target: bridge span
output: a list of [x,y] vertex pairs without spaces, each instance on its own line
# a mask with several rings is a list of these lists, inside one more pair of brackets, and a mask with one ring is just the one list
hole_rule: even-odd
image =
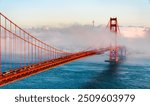
[[101,48],[103,49],[95,50],[85,51],[74,53],[71,54],[66,56],[55,59],[54,59],[47,61],[41,62],[36,64],[32,64],[28,66],[26,66],[16,69],[7,71],[6,73],[1,74],[0,79],[0,86],[2,86],[13,82],[30,76],[34,75],[38,73],[43,72],[64,64],[69,63],[76,60],[90,56],[92,56],[98,54],[99,54],[99,55],[104,53],[110,50],[110,48]]

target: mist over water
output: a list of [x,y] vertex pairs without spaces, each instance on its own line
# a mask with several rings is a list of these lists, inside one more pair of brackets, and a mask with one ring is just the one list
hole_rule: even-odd
[[42,40],[51,45],[53,45],[59,48],[61,48],[72,52],[77,51],[79,51],[87,49],[94,49],[98,48],[107,47],[112,43],[115,41],[113,40],[115,35],[109,31],[106,27],[100,26],[95,27],[88,25],[72,25],[72,26],[61,28],[54,28],[50,27],[36,28],[29,29],[30,32],[37,37]]
[[119,37],[119,40],[118,40],[121,45],[125,45],[127,47],[128,55],[131,56],[137,56],[145,58],[146,57],[150,58],[150,51],[149,47],[150,43],[150,28],[146,27],[125,27],[127,28],[123,27],[125,28],[121,28],[122,33],[120,34],[123,36]]
[[[66,27],[59,28],[49,27],[34,28],[26,29],[30,32],[35,36],[45,42],[58,48],[73,52],[78,51],[89,49],[94,49],[99,48],[106,47],[110,46],[110,44],[114,45],[115,37],[116,35],[113,33],[109,31],[109,28],[107,28],[104,26],[98,26],[94,27],[90,25],[82,25],[76,24],[74,25],[73,25]],[[145,56],[149,56],[150,58],[150,50],[148,49],[148,45],[150,45],[150,29],[149,27],[145,27],[128,26],[124,27],[120,27],[120,34],[117,35],[118,37],[118,44],[126,47],[128,51],[128,55],[132,56],[139,55],[145,57]]]

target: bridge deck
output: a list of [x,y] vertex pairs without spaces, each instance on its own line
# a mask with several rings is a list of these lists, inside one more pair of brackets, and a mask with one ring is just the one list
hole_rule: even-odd
[[50,69],[57,67],[57,66],[65,64],[79,59],[90,56],[97,54],[102,54],[110,49],[103,49],[99,51],[99,52],[95,50],[80,52],[71,54],[71,55],[66,56],[51,60],[42,62],[40,63],[34,64],[13,70],[11,70],[5,73],[5,74],[3,73],[0,77],[0,86],[4,86],[5,85],[16,81],[30,76],[37,74],[41,72],[43,72]]

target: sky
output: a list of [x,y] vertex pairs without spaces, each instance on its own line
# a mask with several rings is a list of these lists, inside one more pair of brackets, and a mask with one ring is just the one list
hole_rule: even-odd
[[94,20],[96,25],[102,24],[105,25],[107,24],[110,17],[118,17],[119,23],[122,26],[150,26],[150,20],[149,22],[150,16],[150,1],[148,0],[0,0],[0,12],[2,13],[21,26],[25,27],[29,27],[50,26],[61,26],[75,24],[79,24],[83,25],[88,24],[92,24],[93,19]]

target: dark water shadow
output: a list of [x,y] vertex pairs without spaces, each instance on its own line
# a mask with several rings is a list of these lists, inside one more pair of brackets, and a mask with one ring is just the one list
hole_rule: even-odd
[[[102,71],[98,72],[96,76],[94,77],[83,86],[82,85],[81,89],[113,89],[118,88],[120,87],[116,85],[118,85],[121,83],[116,82],[117,78],[118,69],[120,65],[121,64],[109,64],[106,68],[105,70],[100,70]],[[115,82],[113,82],[114,80]]]

